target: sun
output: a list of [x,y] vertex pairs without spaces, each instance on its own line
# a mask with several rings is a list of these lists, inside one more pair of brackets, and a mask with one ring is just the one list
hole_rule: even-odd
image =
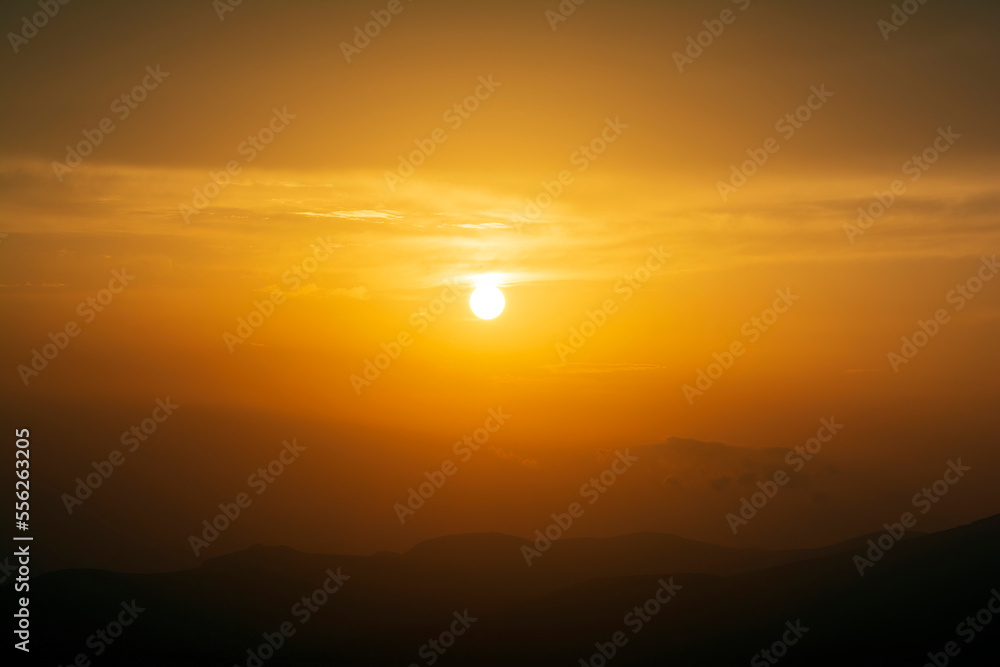
[[470,306],[475,315],[482,319],[488,320],[493,319],[500,315],[505,306],[505,300],[503,294],[497,287],[491,286],[479,286],[472,294],[470,298]]

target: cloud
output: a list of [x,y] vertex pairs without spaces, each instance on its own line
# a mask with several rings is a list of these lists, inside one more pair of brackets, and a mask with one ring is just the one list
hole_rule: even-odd
[[343,210],[324,213],[313,212],[309,211],[299,212],[295,212],[295,215],[299,215],[313,217],[325,217],[358,220],[368,220],[376,222],[382,222],[386,220],[390,220],[399,219],[403,217],[400,213],[393,211],[353,210]]
[[544,367],[544,369],[554,373],[573,374],[597,374],[627,372],[642,372],[661,369],[665,367],[654,364],[629,363],[569,363],[565,364],[549,365]]
[[507,228],[509,225],[497,222],[486,222],[475,224],[471,223],[457,224],[449,224],[443,226],[450,226],[471,229],[500,229]]
[[363,300],[367,300],[371,298],[369,290],[364,286],[357,286],[350,288],[337,288],[331,291],[332,294],[349,298]]
[[437,216],[453,218],[460,218],[464,222],[456,223],[444,223],[439,227],[455,227],[469,229],[504,229],[513,228],[517,213],[506,209],[497,209],[495,210],[479,210],[452,212],[438,212]]
[[29,281],[23,283],[7,284],[0,284],[0,288],[10,288],[31,287],[54,288],[66,287],[66,284],[62,282],[43,282],[38,285],[34,285]]
[[671,437],[663,442],[633,448],[638,456],[659,480],[662,485],[671,485],[690,488],[707,488],[715,492],[734,491],[739,492],[771,477],[776,469],[790,469],[784,460],[789,449],[773,447],[759,449],[730,445],[719,442]]

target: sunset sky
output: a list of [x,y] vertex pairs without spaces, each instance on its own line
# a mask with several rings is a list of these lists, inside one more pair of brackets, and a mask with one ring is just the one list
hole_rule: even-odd
[[[893,12],[891,2],[586,2],[558,21],[558,2],[421,0],[393,3],[245,0],[220,14],[221,3],[199,2],[69,2],[29,39],[4,46],[0,173],[0,290],[4,423],[33,432],[35,494],[50,566],[91,565],[141,570],[187,565],[259,542],[319,552],[368,553],[452,533],[493,531],[529,537],[580,495],[577,489],[627,447],[640,459],[572,530],[577,537],[655,530],[731,546],[813,547],[881,529],[959,457],[973,471],[924,518],[917,530],[937,530],[997,513],[1000,292],[1000,266],[997,5],[985,2],[926,3],[894,32],[879,26]],[[724,518],[830,417],[845,426],[758,520],[734,536]],[[294,437],[306,450],[208,551],[195,558],[186,540]],[[70,516],[61,497],[116,448],[126,461]],[[392,509],[449,458],[459,471],[403,525]],[[133,453],[119,437],[168,397],[181,406]],[[469,310],[468,295],[480,283],[500,287],[507,305],[497,319],[481,320]],[[500,408],[509,418],[467,463],[452,448]],[[80,330],[44,369],[29,373],[33,356],[72,320]],[[19,32],[38,5],[19,0],[0,9],[3,32]],[[115,270],[133,276],[101,312],[78,306],[110,286]],[[922,323],[937,332],[905,363],[893,363]],[[365,367],[402,337],[411,342],[377,376]],[[696,57],[680,58],[707,22],[720,29]],[[355,40],[374,12],[392,19],[360,49]],[[709,386],[698,376],[737,345],[741,351]],[[269,316],[243,340],[238,324],[263,303]],[[67,149],[100,138],[77,167]],[[859,208],[882,213],[859,228]]]

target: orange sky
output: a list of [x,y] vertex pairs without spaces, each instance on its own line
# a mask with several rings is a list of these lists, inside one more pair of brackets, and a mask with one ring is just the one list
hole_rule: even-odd
[[[0,64],[5,86],[0,164],[0,268],[5,418],[38,429],[52,530],[79,548],[64,560],[138,567],[148,555],[186,563],[186,535],[290,437],[311,443],[302,468],[289,470],[215,549],[223,553],[257,541],[327,552],[402,548],[431,535],[489,529],[527,536],[575,497],[578,485],[603,468],[601,451],[647,447],[646,463],[579,526],[580,536],[656,529],[725,544],[817,545],[876,529],[958,455],[978,471],[926,520],[939,528],[996,512],[996,419],[1000,281],[986,282],[974,297],[956,292],[998,253],[995,7],[982,1],[926,5],[886,41],[876,26],[892,9],[869,3],[719,3],[587,2],[553,29],[545,15],[557,2],[421,2],[409,3],[348,63],[341,45],[385,3],[245,2],[219,19],[210,2],[70,3]],[[782,508],[734,538],[721,517],[774,466],[767,449],[801,445],[831,415],[847,425]],[[59,497],[167,395],[184,405],[110,480],[81,515],[67,516]],[[498,406],[513,416],[413,521],[401,527],[391,508]],[[504,291],[507,309],[496,320],[478,320],[468,308],[468,291],[485,277]],[[674,55],[728,7],[735,19],[680,73]],[[894,370],[889,356],[943,308],[948,320],[910,362]],[[17,370],[72,320],[81,330],[37,376]],[[78,305],[107,287],[116,269],[136,276],[89,322]],[[412,342],[369,385],[350,380],[402,335]],[[735,345],[743,352],[700,395],[683,390]],[[264,301],[271,315],[240,344],[226,337]],[[766,161],[723,199],[718,184],[754,155]],[[857,209],[888,198],[898,180],[890,207],[860,235]],[[129,534],[135,556],[118,561],[101,538]],[[101,138],[79,165],[67,171],[67,147]],[[0,14],[8,31],[35,5],[12,2]],[[594,318],[603,324],[576,350],[572,332]],[[434,301],[450,283],[461,296],[436,314]]]

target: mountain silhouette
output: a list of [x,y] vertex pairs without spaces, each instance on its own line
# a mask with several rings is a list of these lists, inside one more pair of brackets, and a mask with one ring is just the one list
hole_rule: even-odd
[[[258,546],[208,560],[195,569],[159,574],[125,574],[94,570],[63,570],[42,575],[35,581],[32,608],[37,618],[32,652],[53,664],[69,665],[80,652],[103,665],[581,665],[700,665],[773,664],[759,653],[788,637],[795,645],[777,647],[782,665],[926,665],[937,652],[956,665],[996,665],[1000,650],[1000,614],[971,637],[957,634],[958,623],[984,609],[1000,587],[1000,515],[961,527],[902,539],[860,575],[856,561],[882,533],[819,549],[780,551],[720,547],[657,533],[639,533],[610,538],[568,538],[557,541],[528,567],[520,549],[530,540],[495,533],[446,536],[426,541],[401,554],[383,552],[369,556],[310,555],[286,547]],[[108,644],[93,638],[95,631],[109,625],[132,600],[143,611]],[[462,631],[447,648],[429,648],[429,641],[454,628]],[[337,591],[311,597],[315,612],[301,602],[324,587]],[[958,657],[941,654],[948,642],[956,642]],[[295,633],[278,641],[282,624]],[[280,647],[269,651],[266,634]],[[658,594],[670,601],[650,603]]]

